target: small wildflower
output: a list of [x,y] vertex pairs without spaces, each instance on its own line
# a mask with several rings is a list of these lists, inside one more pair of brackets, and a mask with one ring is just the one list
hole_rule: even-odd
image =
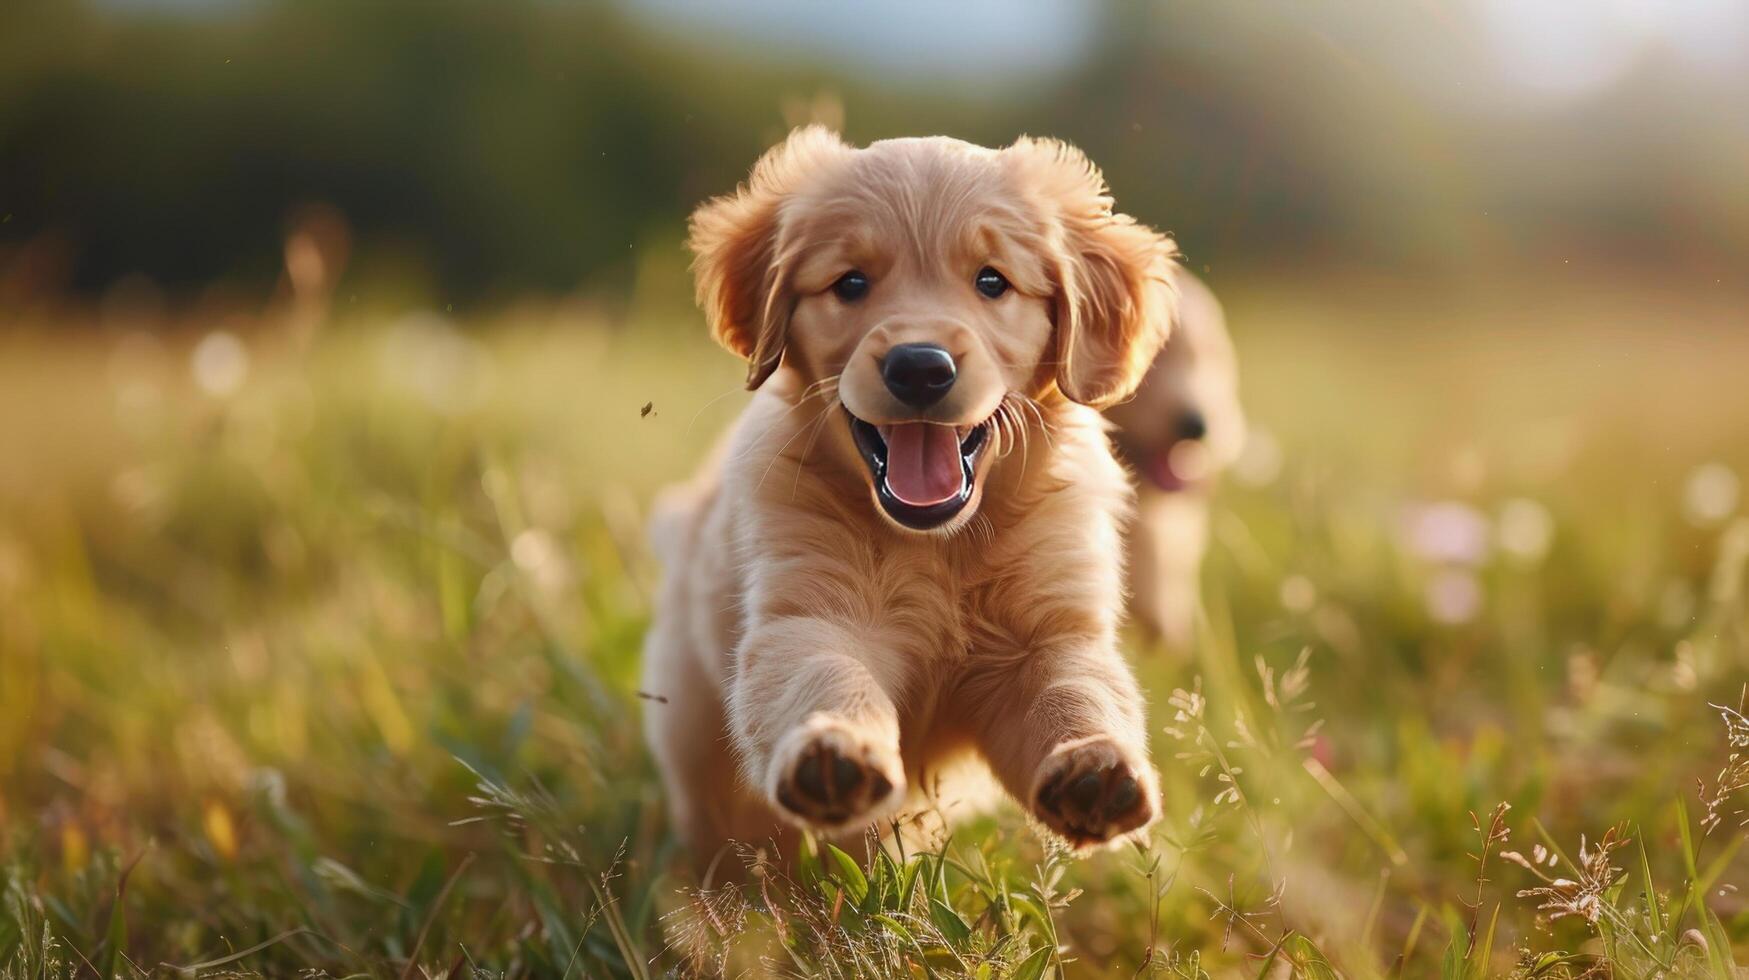
[[1490,551],[1490,523],[1487,517],[1470,505],[1457,501],[1440,501],[1406,507],[1400,517],[1399,530],[1402,547],[1411,555],[1426,562],[1473,567],[1486,563]]
[[696,889],[687,893],[688,902],[663,916],[663,931],[668,948],[682,954],[690,965],[719,974],[726,973],[730,948],[726,941],[740,934],[746,927],[751,907],[737,887],[720,886],[712,889]]
[[237,391],[247,378],[249,367],[249,355],[243,344],[234,334],[221,330],[208,333],[196,346],[191,356],[190,369],[197,386],[206,394],[216,397],[225,397]]
[[[1168,706],[1174,710],[1173,720],[1175,724],[1184,724],[1201,721],[1206,704],[1205,700],[1198,690],[1187,691],[1181,688],[1174,690],[1168,701]],[[1168,732],[1181,739],[1186,737],[1180,730],[1169,728]]]
[[1554,522],[1546,507],[1534,500],[1526,498],[1515,498],[1505,502],[1500,509],[1496,532],[1497,540],[1502,552],[1521,565],[1536,565],[1547,556],[1554,534]]
[[1320,734],[1325,722],[1324,718],[1318,718],[1311,723],[1295,744],[1295,748],[1304,751],[1309,751],[1319,747],[1324,742],[1320,738]]
[[1717,774],[1710,790],[1704,781],[1699,781],[1698,793],[1705,811],[1700,821],[1704,835],[1709,835],[1729,817],[1740,817],[1743,811],[1733,804],[1734,797],[1749,787],[1749,718],[1744,715],[1742,707],[1749,698],[1749,685],[1746,685],[1736,709],[1716,704],[1708,704],[1719,712],[1726,729],[1727,744],[1730,750],[1725,763]]
[[518,533],[511,542],[510,552],[513,563],[522,571],[528,574],[537,586],[549,592],[559,592],[574,580],[570,565],[557,538],[542,528],[528,528]]
[[1279,475],[1283,465],[1283,453],[1279,443],[1272,434],[1260,426],[1252,424],[1240,456],[1230,471],[1240,484],[1251,487],[1261,487],[1273,483]]
[[1280,585],[1279,596],[1282,606],[1290,612],[1299,613],[1308,612],[1315,607],[1317,600],[1317,589],[1309,579],[1302,575],[1294,574],[1284,579]]
[[1491,811],[1486,827],[1473,811],[1470,815],[1473,826],[1482,840],[1479,854],[1471,855],[1478,863],[1475,900],[1463,902],[1470,909],[1470,917],[1467,929],[1467,940],[1466,957],[1474,950],[1485,885],[1489,880],[1486,876],[1488,858],[1494,846],[1505,844],[1510,838],[1510,831],[1504,819],[1511,807],[1509,803],[1502,801]]
[[1594,926],[1610,909],[1601,896],[1621,877],[1622,869],[1611,864],[1611,855],[1632,840],[1625,836],[1621,827],[1614,827],[1594,846],[1582,835],[1576,871],[1578,878],[1550,877],[1535,864],[1516,852],[1506,852],[1501,856],[1533,872],[1544,884],[1518,891],[1517,897],[1539,899],[1538,909],[1549,913],[1552,920],[1575,916]]
[[1436,574],[1426,587],[1425,600],[1429,616],[1437,622],[1448,625],[1459,625],[1473,621],[1480,612],[1483,604],[1483,593],[1480,583],[1472,573],[1456,569],[1446,569]]
[[1247,722],[1243,711],[1236,711],[1233,720],[1234,738],[1228,742],[1228,748],[1245,748],[1256,747],[1258,743],[1257,739]]
[[1739,502],[1740,482],[1734,471],[1720,463],[1714,462],[1701,465],[1690,473],[1683,490],[1683,509],[1685,517],[1695,526],[1708,527],[1722,523],[1736,511]]
[[1304,647],[1293,665],[1278,674],[1260,655],[1255,660],[1255,666],[1259,676],[1265,701],[1272,708],[1278,711],[1289,710],[1309,710],[1314,706],[1310,704],[1296,704],[1309,688],[1310,684],[1309,660],[1312,648]]
[[1216,905],[1217,916],[1225,921],[1222,947],[1223,951],[1230,942],[1235,927],[1240,927],[1267,943],[1269,939],[1258,926],[1258,921],[1267,917],[1280,907],[1286,884],[1285,880],[1277,882],[1269,895],[1264,898],[1257,909],[1245,909],[1241,907],[1235,893],[1234,876],[1229,874],[1227,898],[1223,899],[1207,889],[1199,886],[1198,890]]

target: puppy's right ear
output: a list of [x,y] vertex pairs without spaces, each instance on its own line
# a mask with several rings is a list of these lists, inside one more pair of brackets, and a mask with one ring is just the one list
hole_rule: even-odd
[[788,286],[790,257],[782,250],[783,202],[809,172],[816,170],[823,161],[850,149],[836,133],[817,125],[796,129],[781,143],[768,150],[754,166],[750,178],[733,193],[707,201],[691,215],[688,245],[693,252],[697,301],[706,314],[714,338],[727,349],[749,361],[747,389],[757,389],[781,362],[787,325],[793,305]]

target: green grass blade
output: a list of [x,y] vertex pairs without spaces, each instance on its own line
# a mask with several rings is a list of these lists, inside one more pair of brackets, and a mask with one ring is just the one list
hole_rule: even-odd
[[1701,930],[1706,939],[1709,973],[1716,980],[1739,980],[1735,966],[1730,937],[1717,917],[1701,902],[1696,905]]
[[1676,803],[1679,830],[1682,846],[1682,854],[1687,875],[1691,881],[1697,877],[1697,869],[1696,864],[1698,851],[1695,846],[1687,815],[1685,802],[1679,798]]
[[105,934],[105,949],[103,957],[102,980],[109,980],[117,975],[117,967],[127,943],[127,927],[125,911],[125,898],[128,881],[146,852],[142,849],[120,870],[115,889],[114,901]]
[[940,900],[932,899],[930,903],[930,916],[931,920],[947,941],[956,948],[965,943],[972,933],[970,927],[954,909]]
[[1470,980],[1485,980],[1489,975],[1489,968],[1491,961],[1500,910],[1500,905],[1496,904],[1488,925],[1479,942],[1468,953],[1468,973]]
[[1013,980],[1042,980],[1049,965],[1053,950],[1047,946],[1041,946],[1030,954],[1016,966],[1012,975]]
[[101,966],[103,980],[110,980],[116,976],[116,968],[127,939],[127,929],[123,898],[119,887],[116,898],[110,914]]
[[1696,894],[1704,898],[1734,859],[1744,840],[1741,836],[1732,837],[1718,856],[1713,858],[1700,873],[1696,880]]
[[1452,933],[1441,959],[1440,975],[1441,980],[1465,980],[1465,963],[1463,949],[1466,941],[1462,933]]
[[223,957],[188,965],[170,966],[172,970],[192,976],[211,969],[237,962],[299,935],[316,935],[311,929],[297,928],[283,932],[269,939]]
[[1417,948],[1419,939],[1429,912],[1429,906],[1421,904],[1406,936],[1404,945],[1399,956],[1398,971],[1399,976],[1405,975],[1408,964]]
[[1309,980],[1340,980],[1340,974],[1322,951],[1305,935],[1295,935],[1284,945],[1296,968],[1296,976]]
[[857,861],[837,846],[828,843],[825,846],[836,867],[832,875],[845,889],[853,904],[859,908],[869,893],[869,881]]
[[1675,913],[1671,916],[1669,928],[1673,933],[1679,931],[1690,906],[1695,903],[1697,892],[1695,886],[1699,876],[1696,867],[1696,852],[1684,801],[1678,797],[1675,807],[1685,873],[1685,887],[1682,899]]
[[1673,938],[1666,935],[1664,925],[1663,911],[1660,905],[1645,843],[1643,829],[1636,826],[1636,833],[1641,873],[1651,929],[1654,935],[1662,937],[1666,940]]
[[607,891],[601,884],[591,877],[587,882],[599,906],[602,919],[607,926],[612,940],[633,980],[650,980],[647,962],[625,925],[617,903],[617,898]]

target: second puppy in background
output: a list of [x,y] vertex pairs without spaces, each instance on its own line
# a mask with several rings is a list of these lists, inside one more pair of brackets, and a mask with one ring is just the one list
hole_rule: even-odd
[[1200,597],[1200,570],[1209,534],[1209,502],[1217,474],[1238,459],[1246,440],[1246,422],[1239,402],[1237,362],[1221,306],[1207,286],[1181,267],[1172,274],[1179,298],[1178,316],[1169,339],[1132,399],[1107,410],[1106,414],[1115,427],[1110,436],[1121,457],[1135,470],[1139,484],[1137,516],[1128,536],[1131,606],[1135,618],[1160,636],[1169,647],[1186,650],[1193,638]]

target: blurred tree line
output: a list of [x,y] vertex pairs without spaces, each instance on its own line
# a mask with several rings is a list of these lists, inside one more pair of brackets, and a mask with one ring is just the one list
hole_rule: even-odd
[[609,4],[515,0],[264,0],[193,7],[99,7],[83,0],[7,0],[0,12],[0,264],[29,248],[54,254],[52,287],[94,294],[126,275],[143,275],[175,292],[220,278],[270,284],[279,273],[288,218],[315,201],[334,206],[352,225],[362,266],[414,274],[436,298],[469,303],[527,292],[625,291],[645,250],[677,251],[686,213],[701,198],[730,189],[760,151],[802,116],[843,113],[850,139],[939,132],[997,145],[1023,132],[1067,137],[1102,163],[1126,210],[1178,234],[1196,266],[1359,265],[1387,270],[1451,269],[1577,246],[1615,261],[1721,265],[1749,243],[1749,193],[1729,161],[1749,144],[1740,108],[1687,105],[1687,116],[1671,118],[1655,78],[1543,115],[1488,114],[1440,102],[1404,64],[1474,45],[1427,5],[1382,4],[1320,23],[1273,8],[1206,2],[1101,6],[1094,52],[1072,71],[964,93],[922,77],[883,78],[670,29]]

